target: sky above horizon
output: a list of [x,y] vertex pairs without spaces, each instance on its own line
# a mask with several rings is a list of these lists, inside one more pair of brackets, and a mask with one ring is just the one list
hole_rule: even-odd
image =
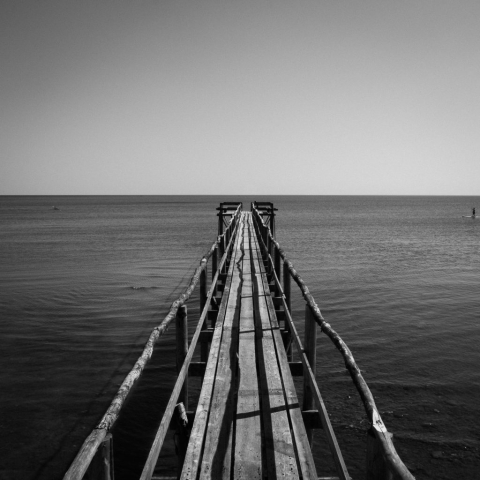
[[160,194],[478,195],[480,155],[480,2],[476,0],[454,1],[432,0],[373,1],[201,0],[81,0],[44,1],[3,0],[0,5],[0,194]]

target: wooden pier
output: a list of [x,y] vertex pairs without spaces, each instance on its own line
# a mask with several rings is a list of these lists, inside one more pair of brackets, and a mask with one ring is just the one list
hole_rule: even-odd
[[[102,420],[88,438],[65,476],[65,480],[85,478],[113,480],[111,460],[112,441],[110,431],[133,384],[140,375],[153,350],[156,340],[175,319],[176,326],[178,377],[141,475],[141,480],[179,478],[183,480],[206,479],[350,479],[346,466],[315,378],[317,327],[331,338],[343,356],[348,369],[363,401],[371,426],[366,436],[367,454],[367,479],[414,479],[397,454],[389,433],[381,419],[370,392],[347,346],[324,319],[305,285],[275,239],[275,209],[272,203],[253,203],[250,212],[244,212],[240,203],[224,203],[218,209],[219,225],[218,238],[197,269],[187,290],[172,306],[165,320],[152,333],[143,353],[127,377]],[[172,425],[175,429],[179,468],[175,476],[161,477],[154,474],[160,452]],[[326,476],[315,464],[311,446],[315,428],[323,428],[336,469],[336,477]],[[298,284],[305,300],[305,335],[303,343],[298,334],[290,310],[292,279]],[[194,334],[189,344],[187,330],[187,300],[199,282],[201,314]],[[188,375],[199,375],[203,377],[198,405],[188,413]],[[293,376],[303,376],[302,405],[298,400]],[[212,279],[207,292],[207,262],[211,260]],[[198,344],[201,362],[191,361]],[[292,348],[300,361],[292,362]]]

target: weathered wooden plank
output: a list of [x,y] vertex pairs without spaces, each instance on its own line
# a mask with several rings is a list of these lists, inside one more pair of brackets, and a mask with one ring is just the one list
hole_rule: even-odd
[[249,479],[253,480],[262,478],[262,447],[260,409],[260,400],[256,364],[255,341],[255,332],[251,262],[249,242],[249,229],[245,227],[244,232],[243,280],[241,296],[241,308],[239,328],[239,340],[238,387],[236,421],[236,430],[234,458],[234,479]]
[[232,256],[230,272],[231,278],[231,285],[223,327],[223,335],[219,348],[218,361],[213,390],[203,453],[200,470],[199,479],[209,479],[230,478],[234,405],[235,375],[237,359],[238,325],[240,313],[241,300],[243,247],[243,227],[241,224],[236,243],[236,249]]
[[[226,288],[221,302],[213,337],[203,383],[192,429],[189,443],[181,476],[181,480],[196,479],[199,469],[207,424],[213,390],[219,351],[219,347],[223,333],[223,322],[225,318],[231,281],[231,274],[226,278]],[[233,270],[235,264],[231,261],[229,270]],[[234,249],[237,250],[237,242]]]
[[[275,312],[275,308],[272,299],[270,295],[265,295],[264,297],[269,317],[276,354],[286,399],[288,416],[290,417],[294,440],[298,457],[298,461],[303,479],[316,479],[317,477],[314,461],[306,433],[302,416],[288,362]],[[263,275],[258,279],[263,281],[263,292],[268,292],[268,284],[265,276]],[[262,289],[259,285],[259,294],[261,294]]]
[[255,235],[252,235],[250,247],[252,251],[252,270],[254,297],[254,301],[257,335],[257,347],[261,395],[262,401],[262,415],[264,422],[264,438],[266,450],[266,458],[268,478],[299,478],[297,464],[290,427],[282,381],[278,365],[273,336],[266,299],[268,288],[263,285],[264,269],[259,260],[259,251]]

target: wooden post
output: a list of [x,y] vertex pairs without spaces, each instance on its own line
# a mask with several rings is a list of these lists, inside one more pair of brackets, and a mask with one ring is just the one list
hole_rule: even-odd
[[[367,433],[367,437],[366,480],[393,480],[393,474],[389,471],[383,456],[379,441],[378,441],[376,437],[371,427]],[[386,432],[386,435],[393,436],[390,432]]]
[[[304,350],[314,376],[316,373],[316,341],[317,325],[309,305],[306,305],[305,314],[305,327]],[[313,410],[315,405],[313,395],[310,387],[304,376],[303,403],[303,410]],[[307,436],[311,446],[313,438],[313,430],[310,426],[306,425],[306,430]]]
[[174,413],[176,421],[175,446],[178,461],[177,466],[177,479],[180,479],[182,471],[186,453],[187,452],[189,435],[188,430],[188,420],[186,410],[184,405],[181,402],[176,405]]
[[107,480],[114,480],[114,467],[113,460],[114,462],[113,451],[113,438],[110,432],[106,437],[102,444],[102,455],[104,462],[105,476],[103,477]]
[[[218,265],[218,248],[217,245],[214,249],[212,256],[212,282],[214,278],[217,271]],[[212,285],[213,289],[213,297],[216,297],[216,291],[217,293],[216,285]]]
[[[226,254],[224,253],[228,253],[227,250],[226,236],[224,235],[222,238],[222,256]],[[226,271],[226,261],[223,265],[223,269],[222,273]]]
[[267,230],[267,240],[266,247],[267,245],[266,254],[267,254],[268,266],[267,273],[272,273],[273,267],[272,262],[271,264],[270,259],[272,255],[272,243],[269,235]]
[[200,277],[200,314],[202,313],[206,303],[207,295],[207,266],[205,266],[205,269],[201,272]]
[[[288,268],[288,265],[286,261],[284,261],[283,266],[283,289],[285,300],[288,310],[291,315],[291,279],[290,272]],[[288,322],[285,322],[285,330],[288,331],[288,335],[286,336],[287,344],[288,345],[286,351],[288,360],[292,362],[293,354],[292,356],[291,335],[290,328]]]
[[[176,361],[177,373],[179,373],[182,367],[185,358],[188,352],[188,333],[187,310],[187,305],[183,305],[178,308],[176,316]],[[180,392],[178,400],[184,404],[187,409],[188,407],[188,375],[185,379],[183,386]]]
[[[200,273],[200,314],[202,313],[204,308],[206,304],[207,296],[207,267]],[[208,342],[203,337],[201,340],[201,362],[206,361],[208,357]],[[201,329],[205,329],[207,322],[206,323],[207,316]]]
[[[281,282],[281,260],[280,253],[277,246],[274,243],[274,249],[273,247],[274,253],[274,266],[275,272],[279,282]],[[278,286],[276,288],[276,296],[279,296],[280,292],[280,290]]]
[[223,238],[221,238],[218,245],[219,253],[219,260],[221,261],[225,252],[223,240]]
[[114,480],[113,455],[113,445],[112,436],[109,432],[103,441],[99,446],[97,451],[90,464],[83,478],[86,480]]
[[219,217],[218,224],[218,235],[222,235],[223,233],[223,228],[224,224],[223,219],[223,203],[220,203],[220,206],[218,216]]
[[275,237],[275,212],[273,203],[271,204],[270,219],[270,227],[272,235]]

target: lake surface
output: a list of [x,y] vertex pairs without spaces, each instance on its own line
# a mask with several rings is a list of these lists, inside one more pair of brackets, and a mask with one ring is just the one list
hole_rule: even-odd
[[[326,319],[348,344],[373,393],[387,428],[392,431],[398,452],[417,478],[479,478],[480,347],[480,219],[461,218],[480,205],[480,197],[309,196],[249,197],[185,196],[76,196],[54,197],[0,197],[0,336],[2,340],[0,382],[2,394],[0,398],[0,479],[60,479],[91,429],[95,426],[141,351],[152,328],[161,322],[172,301],[183,291],[199,261],[215,239],[217,226],[216,208],[221,201],[240,200],[248,210],[251,201],[273,201],[277,208],[277,239],[309,287]],[[157,426],[175,378],[173,327],[158,343],[152,360],[113,431],[117,478],[134,478]],[[352,478],[363,478],[366,421],[361,404],[338,353],[328,339],[319,332],[317,377]],[[302,331],[304,303],[298,293],[293,302],[294,318]],[[198,314],[198,297],[194,295],[188,306],[192,333]],[[323,432],[315,432],[316,461],[322,465]],[[169,445],[162,458],[168,467],[173,449]]]

